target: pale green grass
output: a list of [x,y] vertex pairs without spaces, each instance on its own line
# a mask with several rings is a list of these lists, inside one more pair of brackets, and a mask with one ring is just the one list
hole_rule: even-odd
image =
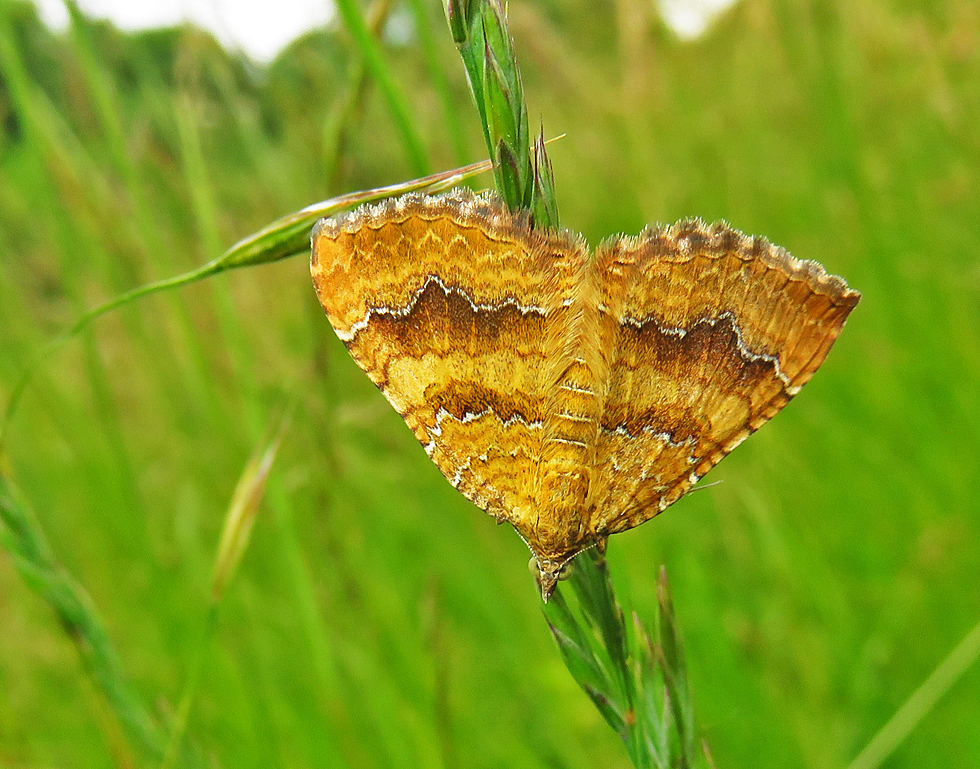
[[[724,484],[685,499],[657,521],[612,539],[608,555],[618,590],[644,618],[655,616],[657,567],[666,563],[684,636],[696,711],[719,767],[847,766],[975,626],[978,621],[980,380],[980,13],[972,1],[901,4],[744,0],[702,41],[678,44],[658,27],[647,2],[573,3],[509,3],[532,125],[568,136],[550,148],[563,223],[593,239],[688,215],[725,219],[840,273],[866,295],[824,367],[794,403],[711,473]],[[248,549],[225,595],[187,726],[188,739],[221,766],[484,767],[627,766],[622,746],[568,675],[542,618],[522,542],[455,494],[337,342],[316,304],[303,257],[219,277],[106,317],[40,369],[8,435],[6,467],[48,535],[52,555],[90,595],[135,696],[159,728],[167,729],[184,690],[207,612],[213,559],[234,487],[284,397],[297,400]],[[413,177],[404,131],[369,76],[359,89],[358,52],[344,33],[309,37],[259,76],[189,30],[126,38],[96,24],[60,40],[23,25],[23,5],[0,3],[0,394],[4,401],[31,355],[88,307],[142,283],[194,268],[279,216],[335,194]],[[0,556],[0,764],[96,767],[156,761],[125,740],[50,608],[27,588],[7,554]],[[462,143],[475,161],[484,153],[459,61],[438,8],[425,4],[433,49],[385,44],[379,53],[432,169],[454,167]],[[977,666],[966,665],[889,758],[888,767],[980,766]],[[446,117],[447,93],[459,116],[464,140]]]

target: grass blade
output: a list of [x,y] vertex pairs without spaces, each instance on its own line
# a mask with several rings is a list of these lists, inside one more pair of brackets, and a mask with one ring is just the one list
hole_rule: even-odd
[[193,657],[160,769],[169,769],[175,765],[181,752],[190,716],[197,693],[203,665],[217,624],[219,608],[226,589],[248,545],[255,520],[265,496],[266,484],[288,424],[288,414],[284,412],[280,417],[273,436],[265,441],[247,463],[232,496],[214,561],[212,580],[205,621],[193,653]]
[[452,34],[462,58],[481,121],[489,153],[493,162],[496,189],[511,211],[528,210],[535,226],[556,228],[559,223],[553,181],[543,142],[536,145],[532,161],[527,112],[522,81],[517,63],[514,44],[507,28],[506,14],[499,0],[446,0],[445,6]]
[[886,724],[882,727],[871,741],[851,763],[847,769],[877,769],[906,738],[921,720],[933,709],[940,699],[980,657],[980,624],[979,622],[940,664]]
[[635,767],[687,767],[704,766],[708,755],[697,746],[693,708],[680,635],[673,612],[668,583],[663,569],[658,585],[657,643],[651,643],[650,634],[634,614],[631,630],[626,627],[623,609],[616,597],[605,558],[596,548],[578,555],[569,579],[562,583],[543,610],[566,666],[607,722],[621,738]]
[[[37,519],[4,473],[0,473],[0,539],[26,583],[51,607],[64,630],[75,646],[84,667],[111,708],[132,745],[148,758],[159,759],[164,753],[165,738],[162,731],[140,699],[125,675],[117,654],[91,600],[80,585],[58,564],[47,543]],[[191,762],[190,753],[182,757]]]

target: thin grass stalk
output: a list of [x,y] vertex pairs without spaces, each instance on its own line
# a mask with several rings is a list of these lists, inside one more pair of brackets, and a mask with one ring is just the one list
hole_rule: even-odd
[[[74,218],[84,220],[93,213],[91,209],[104,209],[109,196],[105,180],[79,141],[41,90],[29,79],[19,52],[8,39],[7,17],[0,13],[0,66],[9,88],[16,113],[24,126],[32,156],[39,168],[38,178],[46,193],[40,197],[48,204],[58,199],[58,190],[70,206],[80,206]],[[63,261],[60,276],[67,286],[69,295],[80,296],[82,265],[94,265],[100,252],[88,228],[66,225],[71,220],[58,205],[49,205],[50,211],[37,211],[39,221],[52,221],[50,231],[60,245],[59,253],[72,255]],[[84,350],[89,379],[106,426],[105,434],[121,470],[117,478],[130,504],[135,503],[136,495],[129,459],[107,384],[108,376],[93,340],[86,340]],[[146,339],[144,324],[130,319],[138,337]]]
[[[344,96],[335,100],[324,123],[323,144],[325,176],[328,190],[339,190],[344,188],[343,177],[345,169],[342,163],[343,156],[349,144],[349,137],[358,127],[368,89],[369,71],[364,57],[350,64],[346,89]],[[391,0],[373,3],[366,22],[370,34],[376,39],[380,36],[391,10]]]
[[428,73],[442,105],[443,123],[449,135],[449,143],[452,148],[454,161],[458,164],[463,163],[468,154],[459,111],[451,93],[449,82],[440,60],[432,23],[429,15],[431,7],[423,0],[408,0],[408,4],[413,16],[422,54],[428,68]]
[[[74,0],[66,4],[71,21],[70,32],[76,55],[80,62],[80,71],[93,101],[115,171],[121,178],[122,184],[117,186],[132,212],[132,217],[113,216],[114,221],[129,228],[129,241],[147,257],[162,275],[172,271],[172,260],[160,236],[159,224],[128,147],[121,117],[124,110],[107,68],[101,58],[92,39],[92,28]],[[174,386],[175,379],[171,364],[163,364],[173,356],[152,356],[149,362],[169,385],[165,388],[169,393],[189,386],[194,392],[188,402],[200,404],[206,401],[205,394],[211,385],[204,353],[186,304],[179,295],[174,295],[173,308],[185,349],[189,351],[193,367],[188,381],[182,382],[180,388]],[[143,342],[150,338],[141,313],[134,316]],[[155,79],[155,69],[142,65],[140,81]],[[148,98],[143,103],[155,104],[160,100]]]
[[355,0],[336,0],[335,5],[346,28],[360,51],[369,70],[376,80],[390,112],[395,127],[400,137],[413,172],[417,176],[425,176],[429,171],[429,164],[423,144],[410,116],[411,112],[407,101],[398,87],[382,53],[380,45],[372,34]]
[[[0,71],[12,106],[27,139],[27,144],[37,155],[48,177],[58,189],[69,192],[68,198],[85,209],[93,206],[104,209],[111,208],[106,203],[111,197],[105,180],[98,167],[84,151],[78,139],[66,126],[63,118],[46,94],[32,82],[24,65],[20,52],[14,44],[15,36],[8,16],[10,12],[7,2],[0,5]],[[91,210],[84,210],[87,216]]]
[[348,145],[351,133],[356,129],[358,118],[362,111],[368,83],[367,70],[363,62],[358,62],[350,66],[347,89],[343,97],[336,100],[328,113],[324,122],[323,135],[323,167],[327,190],[342,190],[345,169],[342,162],[345,149]]
[[[141,235],[140,242],[157,238],[157,229],[154,225],[143,187],[139,180],[137,170],[128,151],[125,135],[120,117],[122,111],[120,103],[108,73],[102,65],[95,50],[88,22],[74,0],[67,0],[66,5],[70,20],[70,33],[74,51],[80,64],[79,70],[95,109],[113,167],[122,179],[122,187],[132,207],[136,228]],[[162,252],[162,248],[146,249],[151,258]]]
[[[113,187],[112,194],[121,199],[113,209],[113,214],[120,202],[133,216],[112,216],[113,229],[118,224],[125,232],[128,243],[132,243],[159,267],[165,267],[158,227],[151,212],[144,185],[140,183],[136,165],[129,153],[121,118],[124,111],[112,82],[112,77],[101,61],[92,38],[92,28],[75,1],[66,4],[71,24],[69,29],[72,51],[79,64],[77,68],[82,77],[87,95],[93,104],[102,132],[100,144],[107,148],[112,168],[123,182]],[[136,510],[138,496],[128,450],[125,444],[108,381],[100,364],[93,371],[91,378],[103,413],[109,416],[101,421],[107,426],[106,434],[121,465],[120,478],[125,487],[130,507]],[[135,331],[139,346],[156,345],[159,341],[142,313],[127,316],[128,325]],[[150,357],[148,364],[154,368],[154,373],[171,385],[168,390],[175,391],[172,366],[164,363],[170,356],[159,355]],[[177,313],[184,326],[185,338],[190,324],[189,316],[178,297],[177,303],[183,311]],[[86,345],[89,360],[96,358],[99,353],[94,345]]]
[[[198,127],[200,122],[193,100],[194,92],[185,87],[176,100],[175,109],[183,171],[192,205],[191,209],[201,245],[205,254],[221,253],[221,246],[217,210],[207,168]],[[261,418],[254,396],[258,386],[254,376],[250,350],[237,315],[228,285],[217,281],[212,288],[213,302],[221,337],[228,349],[227,358],[231,363],[236,383],[236,397],[241,408],[231,409],[243,416],[249,439],[256,439],[261,429]]]
[[[37,167],[37,183],[43,194],[38,195],[43,209],[32,212],[59,246],[58,251],[63,257],[58,275],[66,287],[66,295],[76,299],[81,296],[86,272],[93,271],[104,253],[97,240],[97,223],[106,210],[112,209],[108,182],[78,137],[43,91],[29,77],[21,51],[12,43],[15,39],[9,17],[10,7],[5,3],[0,9],[0,71],[8,88],[14,112],[23,128],[30,159]],[[104,427],[104,432],[118,471],[111,478],[128,505],[135,508],[138,496],[130,459],[108,383],[109,377],[93,339],[86,339],[83,346],[86,371]],[[145,325],[137,318],[127,318],[128,325],[140,339],[147,340]],[[0,428],[0,452],[2,452],[2,428]]]
[[309,165],[310,157],[289,155],[285,157],[273,143],[267,131],[261,124],[261,118],[242,97],[233,67],[223,60],[215,62],[206,57],[201,63],[217,88],[221,102],[228,108],[228,113],[233,119],[243,150],[243,166],[252,169],[253,178],[260,179],[265,198],[271,201],[290,200],[298,194],[298,180]]

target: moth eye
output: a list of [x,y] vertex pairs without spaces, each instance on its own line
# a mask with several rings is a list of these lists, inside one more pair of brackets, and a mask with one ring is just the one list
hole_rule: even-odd
[[536,577],[539,575],[540,571],[537,558],[533,556],[529,559],[528,566],[529,572]]

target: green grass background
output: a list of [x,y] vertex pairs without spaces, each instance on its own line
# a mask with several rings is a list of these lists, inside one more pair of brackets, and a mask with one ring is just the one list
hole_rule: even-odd
[[[654,522],[613,538],[608,552],[615,580],[642,618],[654,615],[656,569],[667,564],[701,723],[719,767],[845,767],[980,618],[980,8],[974,0],[743,0],[699,40],[683,44],[667,34],[648,0],[509,3],[532,121],[567,137],[551,147],[563,223],[591,239],[689,215],[725,219],[843,275],[865,295],[826,364],[795,402],[710,474],[725,483],[688,497]],[[621,745],[565,671],[544,624],[520,539],[479,512],[448,486],[392,410],[349,359],[317,306],[303,257],[231,274],[118,311],[57,354],[33,381],[8,437],[8,468],[33,507],[59,560],[90,594],[137,692],[163,724],[172,716],[202,631],[217,537],[236,482],[284,396],[298,401],[247,554],[223,602],[187,733],[215,765],[231,767],[626,767]],[[138,284],[192,268],[282,214],[333,194],[385,184],[483,157],[482,136],[439,3],[394,4],[383,39],[385,61],[425,152],[420,164],[342,27],[308,35],[261,70],[228,54],[191,27],[130,35],[81,19],[65,36],[48,33],[25,4],[4,0],[0,6],[0,390],[3,403],[30,357],[85,308]],[[53,614],[0,552],[0,767],[95,767],[151,764],[126,742]],[[973,665],[886,762],[887,767],[980,767],[980,671]]]

